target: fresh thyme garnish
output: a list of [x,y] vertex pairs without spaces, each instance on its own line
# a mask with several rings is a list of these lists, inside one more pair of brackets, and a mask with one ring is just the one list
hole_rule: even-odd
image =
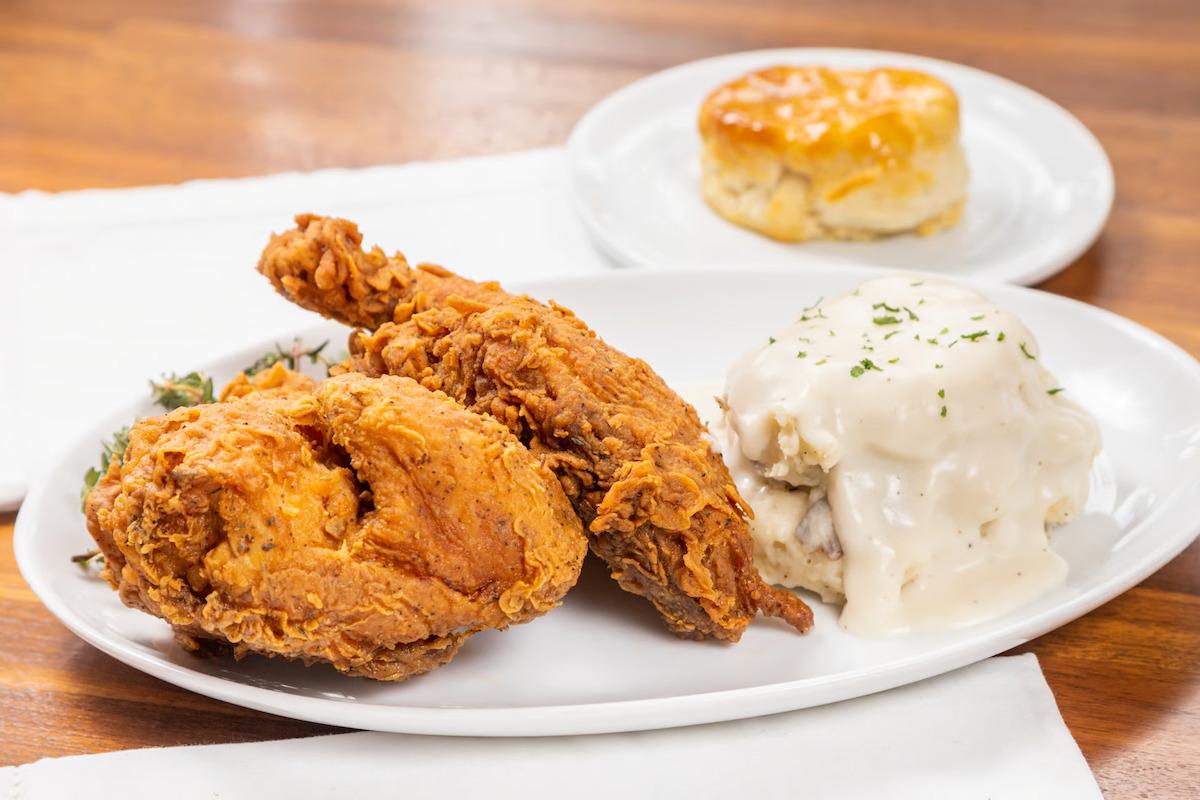
[[[283,362],[290,370],[296,370],[303,359],[307,357],[312,364],[320,363],[325,366],[327,374],[332,363],[322,356],[322,351],[328,344],[328,340],[311,349],[303,349],[299,339],[294,339],[291,348],[285,351],[277,343],[275,352],[267,353],[243,371],[247,377],[251,377],[257,373],[273,366],[277,363]],[[773,336],[769,341],[774,344]]]
[[101,551],[97,550],[93,550],[80,554],[71,557],[71,561],[85,570],[102,567],[105,562]]
[[160,381],[151,381],[152,399],[158,405],[168,411],[179,408],[215,402],[212,378],[201,372],[192,372],[181,377],[173,373],[162,376]]
[[95,487],[98,481],[108,470],[114,459],[117,464],[123,463],[124,453],[128,446],[129,440],[130,426],[124,426],[113,434],[109,440],[102,442],[102,451],[99,469],[93,467],[88,469],[84,476],[84,485],[81,491],[81,505],[85,504],[87,497]]

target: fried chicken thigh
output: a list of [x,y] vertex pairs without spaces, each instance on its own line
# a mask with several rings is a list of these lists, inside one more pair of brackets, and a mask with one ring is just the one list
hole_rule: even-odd
[[380,679],[401,680],[444,664],[473,632],[526,622],[553,608],[577,579],[588,542],[557,480],[506,428],[402,377],[348,374],[317,384],[279,369],[251,386],[244,381],[220,403],[181,409],[136,423],[122,464],[114,463],[87,500],[88,527],[107,560],[104,574],[127,604],[168,620],[182,646],[194,650],[228,642],[238,656],[248,652],[329,663],[342,672]]
[[622,588],[650,599],[676,635],[737,641],[759,610],[804,631],[811,625],[811,611],[796,595],[764,584],[755,569],[745,507],[720,456],[712,451],[695,412],[644,363],[610,347],[567,309],[508,294],[495,283],[475,283],[428,264],[411,268],[400,254],[389,259],[378,249],[363,251],[357,226],[343,220],[301,215],[296,229],[272,238],[258,266],[284,296],[325,316],[369,329],[352,333],[349,369],[369,375],[401,374],[448,395],[475,412],[501,421],[553,468],[587,529],[592,550],[605,560]]

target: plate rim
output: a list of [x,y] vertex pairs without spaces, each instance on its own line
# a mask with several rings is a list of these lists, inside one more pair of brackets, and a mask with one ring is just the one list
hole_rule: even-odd
[[[1029,286],[1046,279],[1069,266],[1097,241],[1110,218],[1115,200],[1115,176],[1110,157],[1095,133],[1065,107],[1033,89],[1003,76],[969,65],[912,53],[860,48],[821,47],[795,47],[737,51],[690,61],[645,75],[613,91],[587,110],[571,129],[564,147],[570,202],[595,246],[623,266],[650,269],[690,270],[695,268],[671,259],[662,259],[647,253],[605,224],[589,205],[580,187],[587,181],[581,166],[586,141],[610,110],[628,98],[675,80],[679,75],[717,65],[746,63],[740,70],[753,69],[751,62],[806,59],[812,61],[827,57],[869,60],[879,58],[895,61],[900,66],[961,73],[996,86],[1046,110],[1053,118],[1079,138],[1079,143],[1091,151],[1100,180],[1099,210],[1077,239],[1034,268],[1026,267],[1014,273],[1013,269],[991,271],[1013,273],[999,282]],[[979,278],[971,274],[941,274],[950,280]],[[826,265],[822,263],[811,265],[799,259],[791,268],[800,269]],[[868,260],[849,262],[856,266],[873,266]]]
[[[860,682],[826,694],[816,703],[803,698],[810,687],[847,681],[845,673],[752,686],[633,700],[535,706],[453,708],[372,704],[345,699],[312,697],[240,682],[186,668],[164,658],[155,658],[117,641],[79,615],[53,586],[53,575],[30,569],[44,555],[36,550],[36,517],[52,488],[51,477],[64,466],[68,456],[119,413],[124,416],[138,407],[130,405],[101,419],[60,454],[33,487],[14,525],[13,547],[19,571],[41,602],[77,636],[123,663],[172,684],[218,700],[310,722],[401,733],[514,737],[588,734],[666,728],[744,718],[826,704],[898,686],[947,672],[1009,649],[1070,622],[1123,593],[1174,558],[1195,540],[1200,530],[1183,521],[1189,499],[1200,499],[1200,470],[1159,504],[1145,523],[1159,527],[1180,517],[1134,564],[1125,568],[1115,580],[1103,581],[1059,605],[1031,617],[1020,617],[985,638],[968,638],[936,651],[923,651],[898,660],[854,671]],[[1161,335],[1123,317],[1084,302],[1025,287],[958,280],[981,290],[1013,296],[1027,295],[1054,304],[1067,304],[1110,325],[1187,371],[1190,379],[1200,386],[1200,361]],[[615,272],[513,283],[512,290],[549,298],[551,293],[564,284],[614,283],[672,279],[668,272]],[[796,276],[795,270],[774,264],[734,270],[727,267],[699,267],[695,274],[746,277]],[[847,283],[896,271],[867,267],[823,268],[817,271],[846,274]],[[215,356],[210,363],[270,346],[281,337]],[[329,323],[318,323],[288,332],[297,335],[328,329]]]

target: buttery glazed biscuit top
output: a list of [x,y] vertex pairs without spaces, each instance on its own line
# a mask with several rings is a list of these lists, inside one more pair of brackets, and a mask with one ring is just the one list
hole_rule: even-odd
[[945,83],[920,72],[887,68],[864,71],[808,67],[777,66],[752,73],[716,89],[703,103],[698,121],[702,137],[711,146],[742,150],[768,151],[795,166],[844,154],[893,166],[910,156],[918,147],[941,147],[955,142],[959,129],[959,108],[955,94]]

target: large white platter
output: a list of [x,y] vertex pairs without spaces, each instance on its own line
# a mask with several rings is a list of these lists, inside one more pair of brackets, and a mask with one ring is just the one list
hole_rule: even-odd
[[[1093,471],[1093,492],[1084,514],[1057,532],[1053,545],[1071,564],[1067,583],[1026,608],[980,625],[943,634],[884,640],[855,640],[837,628],[835,610],[814,600],[816,628],[804,637],[774,620],[759,619],[737,645],[680,641],[665,632],[648,602],[622,592],[599,569],[591,567],[560,609],[528,625],[477,635],[449,665],[403,684],[388,684],[344,677],[329,668],[251,657],[238,661],[195,659],[176,648],[164,623],[123,606],[104,582],[83,572],[69,558],[92,547],[79,508],[80,475],[97,460],[100,438],[151,408],[143,403],[96,425],[30,493],[16,522],[15,549],[21,572],[46,606],[77,634],[123,662],[177,685],[229,702],[301,719],[383,731],[490,736],[554,735],[649,729],[739,718],[829,703],[916,681],[993,655],[1064,624],[1128,589],[1184,549],[1200,529],[1200,363],[1159,336],[1093,307],[1019,287],[993,285],[982,291],[1028,321],[1062,387],[1100,419],[1106,448]],[[573,308],[612,344],[645,359],[676,387],[720,380],[736,355],[822,296],[830,298],[877,273],[865,268],[799,270],[780,268],[688,272],[634,271],[518,288]],[[260,345],[207,366],[221,380],[268,349]],[[327,324],[302,333],[309,342],[344,337],[345,329]]]
[[[621,262],[641,266],[695,267],[739,263],[806,265],[859,264],[926,271],[1028,285],[1048,277],[1073,262],[1099,234],[1111,209],[1114,188],[1112,168],[1100,143],[1074,116],[1043,96],[1010,81],[963,65],[905,54],[847,49],[788,49],[741,53],[685,64],[636,81],[597,104],[574,128],[567,145],[572,195],[583,220],[600,247]],[[730,223],[710,209],[700,194],[698,112],[703,99],[720,85],[754,70],[780,64],[862,68],[891,66],[928,72],[949,84],[960,97],[963,142],[972,176],[963,219],[955,228],[926,238],[908,234],[872,242],[835,242],[779,243]]]

